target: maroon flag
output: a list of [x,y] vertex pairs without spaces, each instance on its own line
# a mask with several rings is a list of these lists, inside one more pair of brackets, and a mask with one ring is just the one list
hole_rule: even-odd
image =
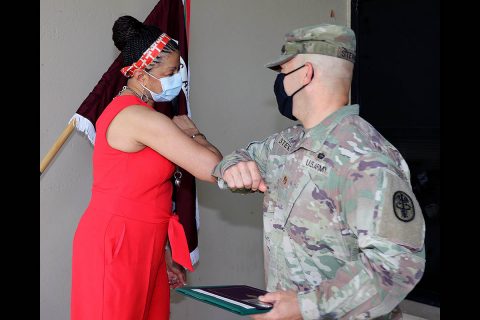
[[[189,100],[189,78],[187,37],[189,18],[190,0],[185,0],[185,4],[180,0],[160,0],[145,20],[144,24],[155,25],[172,38],[178,41],[181,56],[180,69],[183,83],[182,90],[177,98],[170,102],[154,103],[154,109],[172,118],[175,115],[190,115]],[[123,67],[121,54],[119,55],[104,74],[88,96],[82,103],[72,118],[76,120],[76,129],[87,135],[91,143],[95,143],[95,123],[105,108],[126,84],[127,80],[119,70]],[[198,212],[194,177],[180,167],[182,175],[180,187],[175,187],[173,196],[174,208],[185,231],[190,252],[192,264],[196,263],[199,257],[197,232],[198,224]]]

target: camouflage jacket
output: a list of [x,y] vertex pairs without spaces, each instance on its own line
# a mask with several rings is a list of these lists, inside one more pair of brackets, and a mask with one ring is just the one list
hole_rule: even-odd
[[240,161],[255,160],[268,187],[264,195],[263,208],[265,269],[268,291],[285,290],[291,289],[297,291],[303,319],[391,319],[393,310],[422,278],[425,263],[424,242],[425,226],[422,213],[411,187],[408,167],[398,150],[367,122],[358,115],[359,105],[350,105],[339,109],[313,128],[306,130],[301,125],[293,126],[262,141],[250,143],[245,149],[240,149],[225,157],[214,170],[213,175],[217,177],[221,188],[228,187],[221,178],[226,169]]

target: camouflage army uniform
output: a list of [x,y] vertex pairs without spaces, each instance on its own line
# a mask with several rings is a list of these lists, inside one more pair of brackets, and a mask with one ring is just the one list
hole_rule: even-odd
[[218,179],[220,188],[227,188],[226,183],[221,178],[226,169],[240,161],[255,160],[268,187],[264,195],[263,207],[265,268],[268,291],[287,290],[296,290],[303,319],[392,319],[392,311],[421,278],[424,270],[424,238],[425,226],[421,210],[410,186],[408,166],[398,151],[367,122],[358,115],[359,105],[351,105],[340,108],[315,127],[305,131],[302,125],[293,126],[262,141],[250,143],[247,147],[228,155],[218,164],[213,173]]

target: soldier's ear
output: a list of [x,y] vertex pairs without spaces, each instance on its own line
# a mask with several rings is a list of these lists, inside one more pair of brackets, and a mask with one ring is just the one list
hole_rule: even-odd
[[312,63],[310,62],[305,62],[305,65],[306,73],[302,81],[304,85],[308,84],[309,83],[313,80],[314,74],[314,67]]

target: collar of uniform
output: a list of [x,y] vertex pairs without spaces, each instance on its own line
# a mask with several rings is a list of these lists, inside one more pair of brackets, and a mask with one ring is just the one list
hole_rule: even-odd
[[343,118],[349,115],[359,115],[359,107],[358,103],[353,105],[349,105],[342,107],[331,114],[317,125],[305,131],[305,135],[303,137],[296,146],[295,150],[299,148],[304,148],[313,152],[317,152],[320,151],[323,145],[326,138],[330,132]]

